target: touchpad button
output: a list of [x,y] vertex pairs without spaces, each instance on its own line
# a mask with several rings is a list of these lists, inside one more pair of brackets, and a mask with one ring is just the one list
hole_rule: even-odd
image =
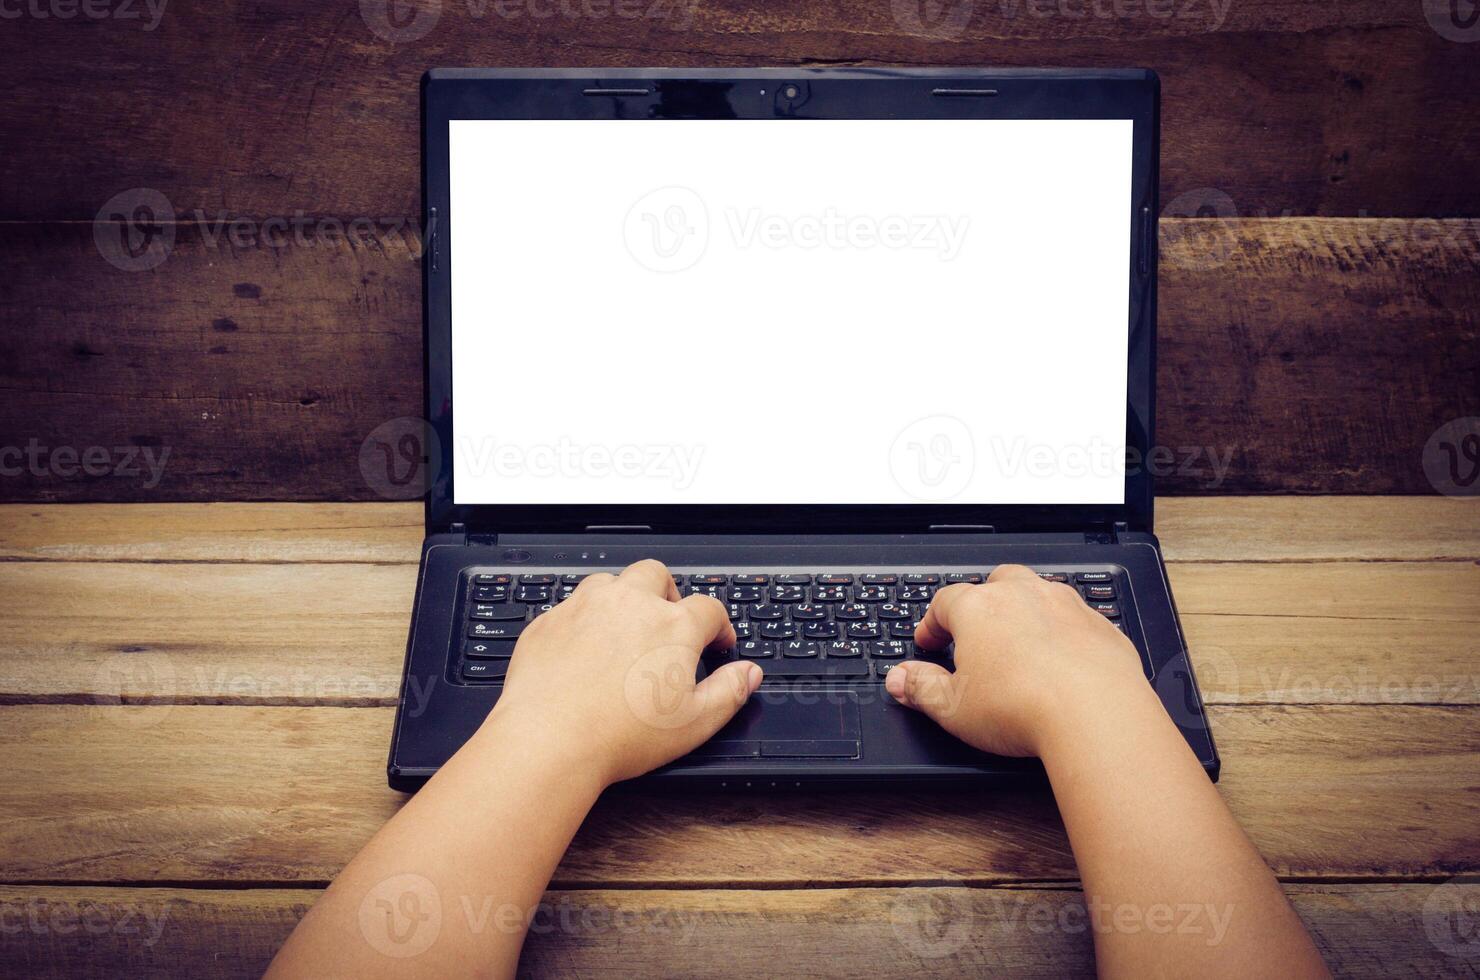
[[806,692],[763,691],[754,695],[735,717],[714,737],[715,741],[760,742],[760,756],[770,758],[858,758],[860,754],[860,721],[856,692],[811,690]]

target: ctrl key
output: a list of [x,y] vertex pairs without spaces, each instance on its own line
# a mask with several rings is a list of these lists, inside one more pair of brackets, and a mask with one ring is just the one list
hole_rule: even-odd
[[475,681],[501,681],[506,675],[510,661],[506,660],[465,660],[461,669],[461,675],[464,680]]

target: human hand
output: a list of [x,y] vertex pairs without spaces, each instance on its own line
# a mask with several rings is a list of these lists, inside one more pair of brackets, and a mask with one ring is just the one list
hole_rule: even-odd
[[725,607],[711,596],[693,595],[680,599],[668,569],[658,561],[645,559],[616,574],[600,573],[587,576],[564,602],[530,622],[517,643],[500,699],[484,727],[500,738],[518,738],[534,752],[549,752],[558,763],[586,767],[605,785],[642,774],[684,754],[706,741],[737,712],[762,681],[762,669],[750,661],[726,664],[695,685],[695,668],[703,649],[734,647],[736,638]]
[[1104,704],[1139,703],[1138,696],[1152,693],[1144,680],[1139,655],[1129,640],[1100,614],[1091,609],[1071,586],[1045,581],[1023,565],[1000,565],[982,585],[949,585],[937,593],[916,631],[915,641],[922,650],[940,650],[955,639],[955,673],[929,661],[907,660],[889,672],[885,689],[903,704],[924,712],[960,739],[984,751],[1009,756],[1041,756],[1055,726],[1072,726],[1079,712]]

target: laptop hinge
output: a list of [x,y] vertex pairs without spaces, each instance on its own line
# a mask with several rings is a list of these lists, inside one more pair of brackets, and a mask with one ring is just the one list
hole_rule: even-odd
[[468,533],[466,525],[460,522],[454,522],[449,525],[448,533],[460,536],[466,544],[468,538]]
[[995,533],[995,526],[984,524],[931,524],[928,529],[930,533]]
[[653,526],[644,524],[594,524],[585,526],[585,531],[589,533],[653,533]]
[[1121,521],[1114,522],[1110,531],[1098,530],[1085,531],[1085,543],[1098,544],[1112,544],[1117,543],[1119,535],[1129,532],[1128,523]]

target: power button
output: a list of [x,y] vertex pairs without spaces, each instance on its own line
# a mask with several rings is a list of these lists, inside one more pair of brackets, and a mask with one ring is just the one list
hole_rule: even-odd
[[502,560],[510,562],[525,562],[530,560],[532,556],[530,552],[520,549],[506,549],[502,554]]

